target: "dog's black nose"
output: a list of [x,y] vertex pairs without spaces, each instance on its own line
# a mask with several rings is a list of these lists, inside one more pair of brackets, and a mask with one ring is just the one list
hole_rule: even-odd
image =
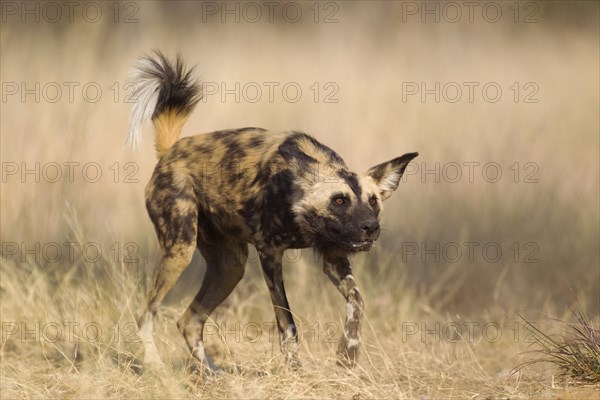
[[380,228],[379,222],[376,220],[367,220],[369,221],[365,221],[361,224],[361,228],[368,238],[370,238],[374,235],[377,234]]

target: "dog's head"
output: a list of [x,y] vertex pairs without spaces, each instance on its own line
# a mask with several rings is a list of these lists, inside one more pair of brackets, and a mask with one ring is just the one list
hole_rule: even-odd
[[303,186],[303,195],[293,206],[296,220],[314,246],[323,253],[347,254],[370,250],[380,234],[380,213],[382,209],[382,202],[391,196],[392,192],[396,190],[407,165],[419,153],[408,153],[402,156],[372,167],[363,175],[358,175],[345,169],[339,169],[329,174],[318,173],[319,178]]

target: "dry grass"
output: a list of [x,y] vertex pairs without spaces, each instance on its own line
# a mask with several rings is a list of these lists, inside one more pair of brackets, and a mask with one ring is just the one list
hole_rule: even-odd
[[[57,103],[14,95],[1,102],[1,167],[63,164],[63,178],[54,183],[28,175],[4,175],[0,191],[1,208],[0,315],[3,336],[0,345],[0,398],[412,398],[427,399],[450,398],[599,398],[599,388],[560,380],[561,370],[550,364],[535,364],[511,375],[512,368],[532,358],[526,351],[536,337],[518,317],[518,312],[544,332],[555,332],[539,314],[567,319],[576,295],[588,315],[600,315],[599,226],[598,3],[584,1],[576,6],[555,1],[540,8],[539,24],[514,24],[508,16],[499,23],[401,23],[401,3],[342,3],[337,24],[287,23],[201,23],[200,4],[181,3],[182,8],[167,8],[157,1],[139,4],[138,24],[115,24],[107,17],[96,23],[21,23],[12,19],[0,25],[0,71],[2,83],[60,83],[65,92]],[[484,181],[478,168],[472,184],[465,166],[457,184],[413,173],[386,204],[383,237],[371,254],[354,257],[353,266],[366,303],[365,346],[358,367],[349,371],[336,366],[333,357],[344,310],[343,301],[308,250],[297,260],[291,254],[284,270],[289,299],[302,333],[302,371],[293,373],[282,366],[277,343],[265,329],[255,342],[252,328],[269,326],[275,317],[256,259],[249,262],[244,280],[213,317],[216,325],[206,342],[225,372],[197,387],[188,380],[189,354],[174,324],[200,284],[204,263],[196,259],[164,303],[162,323],[155,329],[166,370],[144,372],[140,367],[141,348],[133,324],[141,308],[143,295],[159,256],[154,232],[144,210],[143,189],[156,162],[149,133],[139,153],[122,149],[130,104],[124,102],[126,73],[136,57],[155,47],[170,53],[180,50],[208,82],[281,82],[298,82],[305,93],[300,101],[219,101],[215,95],[199,106],[184,129],[184,136],[229,127],[260,126],[275,130],[302,129],[337,150],[354,170],[364,170],[376,163],[410,151],[420,151],[415,167],[432,169],[436,163],[496,162],[502,167],[502,179],[494,184]],[[501,102],[402,102],[402,82],[498,82],[504,92]],[[437,260],[422,250],[411,256],[406,246],[461,244],[462,258],[452,262],[453,253]],[[104,92],[96,103],[85,101],[78,89],[71,103],[64,82],[97,83]],[[514,103],[509,86],[533,81],[539,86],[538,103]],[[313,102],[310,85],[336,82],[339,103]],[[97,162],[103,177],[92,184],[81,177],[82,165]],[[480,253],[485,243],[497,243],[504,253],[492,263]],[[537,166],[537,183],[523,183],[528,161]],[[83,255],[80,248],[88,243],[99,246],[102,256]],[[65,162],[79,162],[73,182],[67,180]],[[471,261],[464,243],[480,243]],[[52,244],[64,250],[55,262],[52,258]],[[79,244],[70,258],[65,241]],[[510,167],[519,162],[518,183]],[[136,182],[127,182],[124,175],[133,171]],[[115,100],[113,85],[116,81],[121,90]]]
[[563,326],[564,333],[556,335],[545,333],[533,324],[525,320],[527,328],[531,333],[537,349],[531,350],[540,357],[525,362],[516,369],[521,370],[525,367],[543,362],[551,363],[558,367],[558,377],[577,383],[590,384],[600,384],[600,330],[593,325],[581,309],[572,312],[575,320],[572,324],[560,320],[556,322]]
[[[101,397],[186,398],[299,398],[307,397],[366,398],[527,398],[532,397],[593,398],[599,392],[593,387],[574,387],[554,379],[552,367],[542,366],[512,372],[533,339],[526,328],[503,317],[482,314],[478,320],[442,317],[423,310],[409,310],[413,305],[424,304],[410,296],[398,301],[391,301],[385,318],[377,315],[377,304],[371,304],[364,330],[365,346],[360,364],[351,371],[337,366],[333,356],[342,316],[343,305],[332,292],[327,282],[307,275],[307,269],[314,270],[314,266],[298,265],[288,280],[306,291],[309,298],[319,297],[320,305],[314,308],[314,301],[295,303],[302,340],[301,356],[304,366],[296,373],[283,367],[276,337],[269,337],[268,326],[272,326],[271,306],[265,290],[256,293],[246,287],[263,286],[255,269],[251,270],[245,288],[239,288],[217,314],[207,336],[208,347],[224,372],[198,386],[193,377],[188,351],[174,324],[190,298],[162,309],[164,321],[155,329],[165,366],[164,370],[141,370],[142,349],[131,327],[143,300],[137,284],[139,277],[123,266],[106,263],[104,274],[93,279],[73,273],[54,273],[24,264],[22,269],[2,267],[3,297],[21,305],[3,308],[3,322],[13,321],[18,324],[18,333],[4,338],[1,350],[2,398],[97,398]],[[477,326],[472,336],[465,327],[473,323],[499,325],[485,333]],[[21,336],[25,328],[35,332],[34,322],[40,323],[40,337]],[[70,323],[75,323],[72,340],[66,330]],[[264,330],[260,336],[253,328],[258,325]],[[400,283],[398,290],[408,289],[407,283]],[[62,335],[53,330],[58,321]],[[368,282],[368,277],[360,274],[357,279]],[[292,290],[291,297],[298,299],[297,290]],[[417,333],[407,327],[417,324]],[[462,326],[461,335],[454,327]]]

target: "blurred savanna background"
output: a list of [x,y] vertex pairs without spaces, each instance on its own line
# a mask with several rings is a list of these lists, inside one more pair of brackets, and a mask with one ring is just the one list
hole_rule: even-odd
[[[0,369],[1,398],[93,398],[116,397],[208,398],[325,397],[348,398],[599,398],[598,381],[567,374],[551,362],[518,367],[541,356],[540,331],[559,341],[578,323],[573,311],[585,314],[593,339],[600,311],[599,208],[599,6],[597,2],[176,2],[3,2],[0,28],[1,126],[1,182]],[[303,130],[338,152],[355,172],[414,150],[421,153],[408,168],[399,189],[385,204],[382,236],[372,252],[352,258],[355,275],[366,302],[363,357],[351,371],[336,365],[334,353],[345,315],[344,300],[323,274],[320,262],[309,249],[287,253],[284,273],[289,300],[302,336],[300,372],[287,371],[282,362],[277,339],[270,334],[275,315],[253,250],[243,280],[227,301],[213,314],[206,345],[224,372],[195,386],[189,379],[191,359],[175,323],[201,284],[205,264],[198,256],[166,299],[155,333],[166,370],[146,371],[141,367],[142,349],[135,332],[145,293],[160,256],[154,230],[146,213],[143,192],[156,162],[150,125],[145,127],[145,139],[137,152],[124,145],[132,99],[128,73],[138,57],[155,49],[172,56],[179,52],[204,82],[205,97],[184,127],[183,136],[230,128],[257,126],[277,131]]]

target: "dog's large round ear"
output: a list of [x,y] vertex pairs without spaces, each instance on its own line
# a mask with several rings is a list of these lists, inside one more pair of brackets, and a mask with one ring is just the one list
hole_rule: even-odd
[[371,168],[367,171],[367,175],[370,176],[379,188],[382,201],[390,197],[393,191],[397,189],[401,178],[409,162],[419,155],[416,151],[412,153],[408,153],[389,161],[377,165]]

